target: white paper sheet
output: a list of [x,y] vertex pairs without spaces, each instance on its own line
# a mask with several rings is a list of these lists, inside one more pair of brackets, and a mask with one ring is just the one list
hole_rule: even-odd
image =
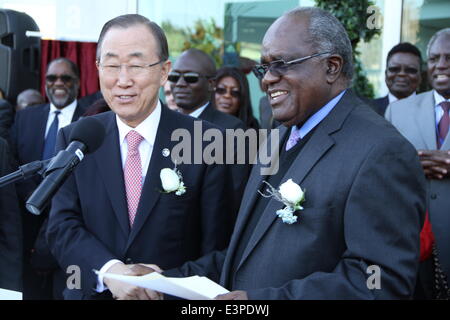
[[22,300],[22,292],[13,291],[0,288],[0,300]]
[[195,276],[183,278],[176,278],[166,277],[156,272],[142,276],[130,276],[107,273],[101,273],[94,271],[99,275],[131,284],[163,293],[189,300],[209,300],[213,299],[220,294],[228,293],[229,291],[206,277]]

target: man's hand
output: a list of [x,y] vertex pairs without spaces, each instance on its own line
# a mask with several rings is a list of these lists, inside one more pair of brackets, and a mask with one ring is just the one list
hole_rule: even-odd
[[219,295],[215,297],[215,300],[248,300],[248,297],[246,292],[244,291],[232,291],[232,292],[225,294]]
[[[116,280],[104,277],[104,282],[113,295],[114,299],[121,300],[162,300],[162,294],[154,291],[139,287]],[[122,263],[116,263],[107,270],[108,273],[112,273],[124,275],[139,276],[151,273],[155,271],[155,268],[150,268],[146,266],[141,264],[131,265],[126,265]],[[154,266],[159,270],[160,270],[158,266]]]
[[443,179],[450,176],[450,151],[446,150],[418,150],[418,154],[426,177],[429,179]]

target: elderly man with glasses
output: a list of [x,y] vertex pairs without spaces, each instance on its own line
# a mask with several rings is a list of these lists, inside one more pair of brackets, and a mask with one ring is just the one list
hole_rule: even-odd
[[211,254],[162,273],[169,276],[207,275],[232,292],[216,299],[409,299],[413,292],[418,267],[419,247],[419,235],[425,207],[425,182],[415,150],[397,131],[354,95],[349,88],[352,77],[352,57],[350,41],[341,23],[329,13],[317,8],[298,8],[283,15],[271,25],[263,39],[261,65],[255,67],[255,74],[260,78],[272,107],[274,118],[283,124],[279,128],[279,170],[271,175],[260,176],[259,164],[255,165],[246,188],[234,231],[227,250]]
[[[55,155],[55,145],[58,130],[77,120],[86,110],[77,101],[80,83],[78,66],[70,60],[65,58],[57,58],[49,63],[46,71],[45,82],[45,90],[50,103],[37,105],[17,112],[11,134],[12,138],[12,149],[20,166],[36,160],[43,160],[48,159]],[[62,298],[60,293],[52,294],[52,274],[56,266],[52,257],[45,248],[45,242],[43,238],[45,224],[44,222],[48,215],[48,211],[39,216],[32,215],[25,208],[25,202],[40,182],[41,177],[36,177],[19,184],[17,188],[23,214],[24,259],[23,264],[24,280],[23,295],[24,299],[35,299]],[[61,287],[57,290],[55,286],[55,291],[60,291]],[[65,281],[55,281],[61,283]]]

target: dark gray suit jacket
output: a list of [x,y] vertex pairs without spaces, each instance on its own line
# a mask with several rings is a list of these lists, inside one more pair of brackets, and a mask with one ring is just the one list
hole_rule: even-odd
[[[205,274],[230,290],[246,290],[250,299],[375,299],[410,298],[414,289],[419,261],[419,235],[425,211],[425,181],[415,149],[389,124],[348,91],[327,117],[316,127],[309,140],[301,150],[282,180],[292,179],[305,190],[304,210],[299,211],[298,223],[290,225],[284,223],[274,213],[284,205],[273,199],[269,201],[250,239],[234,274],[229,274],[238,243],[252,210],[264,177],[260,175],[260,166],[256,165],[253,169],[244,194],[235,228],[227,251],[217,252],[177,269],[166,271],[168,275]],[[375,269],[380,270],[381,289],[370,289],[371,276]],[[288,128],[280,127],[281,141],[289,132]]]
[[[118,259],[128,264],[139,263],[156,263],[163,268],[171,268],[215,250],[226,248],[235,221],[231,220],[234,215],[229,210],[232,191],[227,189],[228,169],[226,165],[186,164],[178,164],[177,168],[181,172],[187,189],[185,194],[178,196],[173,193],[162,193],[160,171],[164,168],[174,168],[171,157],[165,157],[162,152],[166,148],[170,150],[179,143],[171,139],[172,133],[178,129],[187,129],[193,137],[195,119],[173,111],[163,106],[150,162],[134,224],[130,229],[119,143],[119,137],[115,114],[110,111],[94,116],[104,124],[106,131],[106,137],[101,147],[95,152],[86,156],[66,182],[53,198],[47,233],[47,239],[52,252],[64,270],[71,265],[78,265],[81,269],[81,290],[66,290],[65,299],[95,299],[99,297],[94,290],[98,279],[92,270],[98,270],[111,259]],[[58,149],[65,149],[73,125],[61,129],[58,138]],[[211,124],[203,123],[203,131],[213,128]],[[204,150],[206,143],[200,147]]]
[[[14,184],[0,188],[0,288],[19,291],[22,291],[22,239],[21,216],[19,210],[18,201]],[[6,141],[0,137],[0,178],[11,172],[10,165],[10,154]]]
[[[435,103],[433,91],[429,91],[400,100],[390,104],[386,111],[386,117],[414,146],[417,150],[437,150],[437,145],[436,138]],[[435,238],[441,264],[448,280],[450,276],[450,212],[450,178],[441,180],[431,179],[427,180],[427,189],[428,209],[433,231]],[[448,134],[440,150],[450,150],[450,137]]]

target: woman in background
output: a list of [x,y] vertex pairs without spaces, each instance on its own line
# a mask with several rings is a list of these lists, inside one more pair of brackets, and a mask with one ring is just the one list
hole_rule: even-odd
[[245,123],[247,128],[259,129],[260,128],[257,120],[253,115],[250,97],[249,87],[247,79],[244,73],[235,67],[223,67],[217,70],[215,92],[214,99],[215,107],[220,111],[237,117]]

